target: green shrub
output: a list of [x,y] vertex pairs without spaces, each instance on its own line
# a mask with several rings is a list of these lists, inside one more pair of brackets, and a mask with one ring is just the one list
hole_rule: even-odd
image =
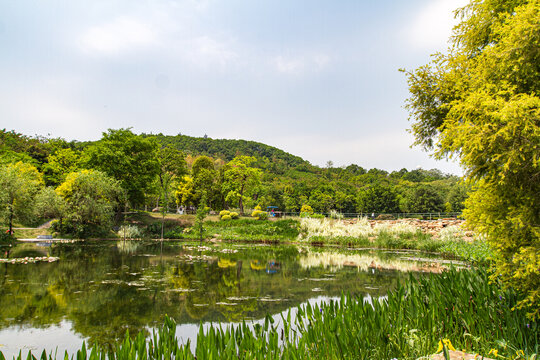
[[264,211],[258,210],[257,209],[252,212],[251,216],[258,220],[266,220],[268,217],[268,213]]
[[176,227],[172,229],[166,232],[165,232],[163,237],[166,239],[183,239],[184,237],[185,229],[181,227]]
[[117,233],[118,236],[122,238],[130,239],[141,238],[142,236],[142,231],[135,225],[122,225]]
[[5,231],[4,233],[4,231],[0,232],[0,244],[10,244],[14,242],[15,240],[14,236],[9,233],[9,230]]
[[330,210],[329,216],[330,218],[339,220],[343,219],[344,215],[335,210]]
[[230,212],[230,215],[232,219],[237,219],[239,218],[239,214],[236,212]]
[[149,237],[156,236],[160,236],[161,234],[161,224],[157,223],[152,223],[148,225],[146,229],[147,234],[151,236]]
[[227,214],[226,214],[222,216],[221,215],[221,220],[224,221],[232,220],[232,219],[231,215]]
[[308,217],[314,213],[314,212],[311,206],[305,204],[301,206],[300,215],[302,217]]
[[109,228],[103,226],[91,227],[86,224],[82,224],[78,222],[73,222],[65,218],[62,222],[54,219],[51,223],[51,232],[65,236],[66,235],[76,238],[105,237],[109,237],[111,234]]
[[220,210],[219,217],[221,218],[226,215],[230,215],[231,213],[230,211],[226,210],[222,210],[221,212]]

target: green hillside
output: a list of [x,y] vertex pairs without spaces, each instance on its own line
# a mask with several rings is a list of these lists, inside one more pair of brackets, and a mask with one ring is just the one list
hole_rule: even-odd
[[225,160],[230,161],[235,157],[241,155],[252,156],[259,159],[263,159],[274,162],[282,162],[288,167],[296,167],[300,165],[309,165],[309,162],[297,156],[295,156],[275,147],[253,141],[230,139],[213,139],[209,137],[195,137],[184,135],[143,134],[143,137],[156,139],[161,145],[175,148],[193,156],[204,155]]

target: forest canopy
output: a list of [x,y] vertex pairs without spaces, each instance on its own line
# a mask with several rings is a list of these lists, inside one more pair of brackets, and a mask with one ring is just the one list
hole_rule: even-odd
[[467,183],[475,190],[466,202],[465,216],[469,224],[478,232],[486,235],[497,253],[495,278],[527,295],[520,305],[531,306],[532,316],[540,317],[540,201],[540,42],[540,1],[536,0],[474,0],[456,13],[462,21],[454,30],[452,46],[447,54],[437,54],[429,64],[407,73],[411,96],[407,102],[416,144],[433,152],[437,158],[454,157],[459,159],[465,172]]
[[[231,208],[252,209],[257,205],[264,209],[268,206],[275,206],[282,211],[299,212],[302,205],[310,205],[315,212],[326,213],[333,210],[343,213],[443,212],[461,212],[468,191],[457,176],[445,174],[436,169],[428,170],[420,169],[389,172],[379,169],[365,169],[356,164],[340,167],[317,167],[300,158],[273,147],[252,141],[196,138],[183,135],[169,136],[163,135],[135,134],[129,129],[109,129],[100,140],[93,142],[68,141],[41,137],[29,137],[12,131],[0,130],[0,164],[11,164],[19,161],[34,166],[42,175],[45,185],[55,189],[63,185],[70,174],[85,170],[95,170],[115,181],[122,190],[123,198],[116,199],[116,210],[126,206],[135,209],[155,209],[166,203],[173,210],[177,207],[189,208],[196,207],[204,193],[211,209],[215,211]],[[430,199],[414,199],[415,194],[426,194]]]

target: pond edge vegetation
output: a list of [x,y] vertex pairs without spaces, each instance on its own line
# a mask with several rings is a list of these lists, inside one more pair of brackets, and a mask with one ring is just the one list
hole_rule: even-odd
[[[441,340],[453,347],[479,356],[491,356],[502,359],[536,359],[540,352],[539,323],[528,319],[524,310],[515,308],[520,298],[513,291],[501,288],[501,283],[490,283],[488,271],[480,269],[461,271],[453,269],[441,274],[418,278],[411,275],[408,281],[390,292],[386,298],[370,302],[344,295],[341,300],[313,305],[307,304],[298,308],[298,315],[292,319],[290,311],[276,324],[271,316],[266,317],[263,324],[243,323],[224,327],[216,323],[205,330],[200,326],[196,345],[180,344],[176,337],[176,325],[173,319],[165,318],[163,326],[155,330],[149,339],[143,332],[131,337],[127,332],[125,339],[111,351],[95,346],[90,349],[84,344],[75,356],[64,355],[65,359],[231,359],[413,359],[431,355],[436,351]],[[42,352],[40,359],[55,359],[57,354]],[[29,352],[26,359],[35,359],[34,355]],[[20,353],[17,359],[25,359],[24,354]]]

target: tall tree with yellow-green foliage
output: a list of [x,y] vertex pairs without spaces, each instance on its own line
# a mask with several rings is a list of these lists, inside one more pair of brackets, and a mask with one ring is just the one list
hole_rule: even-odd
[[256,160],[256,158],[247,156],[238,156],[225,165],[224,172],[224,181],[222,185],[222,190],[225,195],[225,200],[233,204],[238,202],[238,208],[240,209],[240,213],[244,214],[244,203],[249,197],[250,192],[260,181],[262,171],[259,169],[251,166]]
[[531,316],[540,318],[540,0],[472,0],[469,5],[456,12],[462,21],[455,28],[448,54],[435,54],[431,63],[407,73],[411,95],[407,104],[417,145],[433,152],[435,158],[456,157],[465,171],[465,175],[475,191],[466,202],[465,215],[469,224],[479,232],[485,234],[496,251],[495,276],[505,284],[520,291],[524,298],[519,305],[529,307]]
[[13,225],[14,221],[28,221],[33,214],[33,201],[35,196],[44,184],[42,174],[32,165],[21,162],[17,162],[4,166],[0,168],[0,216],[8,226],[8,230],[10,234],[13,232]]

